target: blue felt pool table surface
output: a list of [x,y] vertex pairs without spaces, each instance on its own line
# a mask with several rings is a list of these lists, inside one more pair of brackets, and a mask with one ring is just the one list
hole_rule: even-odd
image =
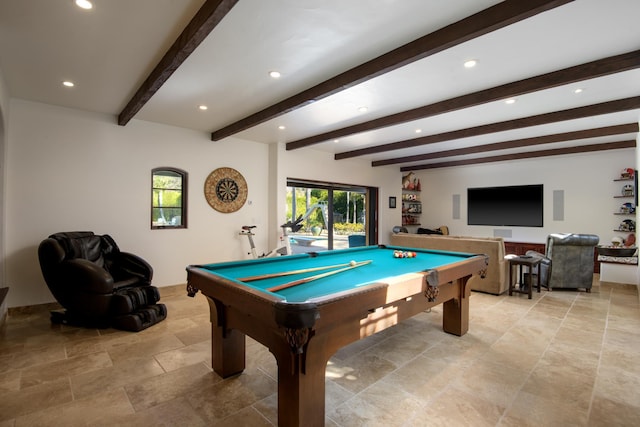
[[[242,285],[279,296],[289,302],[302,302],[356,288],[371,283],[384,283],[386,278],[396,277],[403,274],[427,271],[466,260],[476,254],[386,246],[381,245],[320,252],[309,254],[299,254],[290,256],[200,265],[202,269]],[[266,291],[268,288],[329,271],[316,271],[244,283],[238,279],[253,276],[325,266],[344,264],[351,262],[372,261],[368,264],[303,284],[273,292]],[[416,256],[412,258],[396,258],[393,254],[395,250],[416,252]]]

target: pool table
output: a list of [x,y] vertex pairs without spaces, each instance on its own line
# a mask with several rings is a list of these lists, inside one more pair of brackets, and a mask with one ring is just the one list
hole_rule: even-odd
[[[280,426],[323,426],[325,419],[325,370],[330,357],[341,347],[390,327],[435,305],[443,304],[443,330],[460,337],[468,331],[470,290],[466,283],[470,276],[486,272],[488,257],[483,255],[388,246],[381,245],[233,262],[187,266],[187,292],[192,297],[199,291],[206,296],[210,307],[212,330],[212,363],[214,371],[224,378],[241,373],[245,367],[245,334],[266,346],[275,357],[278,365],[278,422]],[[284,284],[336,270],[341,272],[280,290],[273,290]],[[327,266],[334,268],[254,280],[254,276],[293,272]],[[416,256],[409,258],[395,258],[394,251],[415,252]]]

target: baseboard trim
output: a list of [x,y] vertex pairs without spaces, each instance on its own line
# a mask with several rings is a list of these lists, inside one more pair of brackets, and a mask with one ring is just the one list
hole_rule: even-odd
[[[34,305],[15,307],[10,307],[5,315],[28,314],[61,309],[62,307],[59,303],[55,302],[51,303],[47,303]],[[158,288],[162,299],[162,298],[181,294],[182,293],[186,294],[186,283],[184,284],[171,285]],[[6,289],[5,296],[8,291],[8,288],[0,288],[0,302],[2,302],[2,291]],[[0,317],[2,317],[2,313],[0,311]],[[2,324],[2,320],[0,320],[0,325]]]

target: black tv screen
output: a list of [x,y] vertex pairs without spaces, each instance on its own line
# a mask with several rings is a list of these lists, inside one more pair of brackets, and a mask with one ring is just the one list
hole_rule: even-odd
[[537,185],[472,188],[468,188],[467,196],[468,208],[468,225],[518,226],[527,227],[543,227],[543,184]]

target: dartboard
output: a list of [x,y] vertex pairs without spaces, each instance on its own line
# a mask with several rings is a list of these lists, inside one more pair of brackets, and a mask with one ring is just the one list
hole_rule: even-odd
[[244,204],[247,197],[247,185],[245,179],[239,172],[234,169],[225,167],[219,168],[210,173],[205,181],[204,188],[205,197],[210,206],[219,212],[228,213],[238,211]]

